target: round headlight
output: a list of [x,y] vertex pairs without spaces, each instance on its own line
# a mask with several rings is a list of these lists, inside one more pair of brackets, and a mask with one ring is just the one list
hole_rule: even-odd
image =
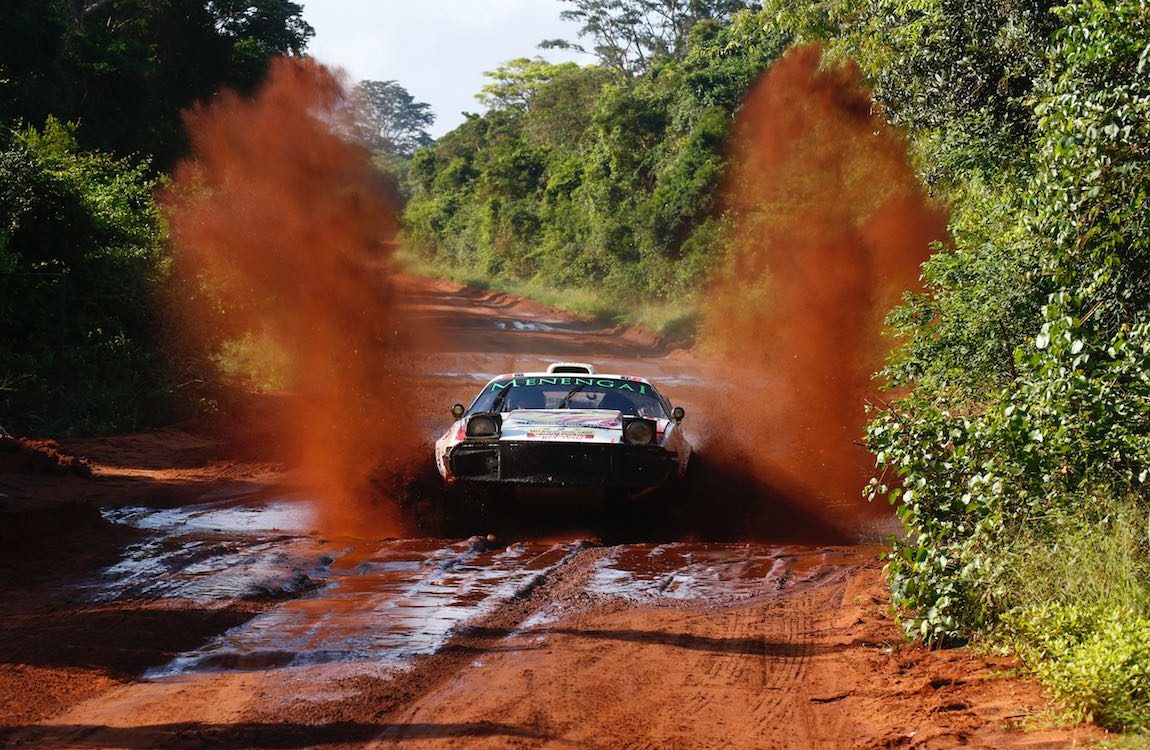
[[468,437],[493,437],[499,434],[499,425],[493,417],[483,415],[479,415],[471,418],[468,422],[466,433]]
[[624,428],[623,435],[625,442],[632,444],[650,444],[653,440],[655,435],[654,430],[649,422],[636,420],[628,423]]

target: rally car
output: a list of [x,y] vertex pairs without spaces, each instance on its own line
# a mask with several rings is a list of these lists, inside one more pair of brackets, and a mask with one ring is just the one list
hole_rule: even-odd
[[507,373],[489,381],[468,408],[456,403],[451,412],[456,420],[435,444],[435,459],[440,474],[448,484],[464,483],[558,487],[584,487],[638,493],[684,476],[693,449],[682,432],[683,408],[671,406],[650,381],[639,377],[597,373],[586,363],[552,363],[545,372]]

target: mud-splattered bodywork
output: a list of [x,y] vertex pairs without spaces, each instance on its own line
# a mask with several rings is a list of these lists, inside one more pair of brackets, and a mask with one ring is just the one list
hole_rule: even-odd
[[663,484],[684,475],[692,450],[670,405],[649,381],[636,377],[582,373],[512,373],[490,380],[466,411],[435,443],[435,458],[440,473],[448,483],[468,482],[565,487],[595,487],[638,490]]

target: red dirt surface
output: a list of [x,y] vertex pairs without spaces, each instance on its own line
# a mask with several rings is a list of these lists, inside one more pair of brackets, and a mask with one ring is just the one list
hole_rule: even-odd
[[235,491],[248,482],[262,482],[280,474],[273,466],[224,458],[222,441],[173,427],[146,434],[80,441],[22,441],[40,457],[21,462],[5,461],[0,467],[0,644],[0,725],[5,727],[38,721],[137,678],[142,669],[162,662],[216,632],[248,619],[260,605],[235,602],[208,612],[173,602],[117,602],[102,605],[81,601],[72,587],[121,557],[126,547],[140,539],[139,532],[104,521],[97,508],[119,505],[179,505],[213,490]]
[[24,438],[14,438],[0,435],[0,473],[12,474],[16,473],[91,476],[91,468],[87,461],[76,457],[62,450],[59,444],[53,440],[35,440]]
[[[155,531],[107,522],[94,508],[146,506],[178,510],[207,503],[242,510],[298,486],[291,474],[236,440],[260,440],[258,429],[214,424],[99,440],[63,442],[61,448],[89,461],[93,477],[5,471],[0,482],[10,502],[0,529],[24,528],[22,549],[0,551],[0,746],[28,748],[284,748],[336,747],[837,748],[1065,747],[1090,743],[1102,735],[1091,727],[1024,731],[1047,706],[1039,687],[1015,675],[1016,662],[959,651],[930,651],[904,643],[889,614],[875,545],[789,547],[762,541],[713,543],[700,531],[692,542],[653,537],[638,544],[603,546],[592,539],[566,553],[524,557],[541,572],[511,593],[479,600],[475,580],[488,580],[521,540],[538,547],[556,529],[542,513],[534,537],[508,536],[494,543],[423,540],[415,546],[434,563],[374,562],[377,547],[404,549],[404,540],[340,540],[294,532],[250,533],[251,557],[303,545],[342,564],[340,587],[273,596],[211,599],[127,594],[94,601],[85,587],[108,578],[106,569],[150,540],[160,555],[181,547],[183,530]],[[605,369],[629,369],[669,382],[663,389],[687,408],[692,429],[709,429],[693,402],[701,383],[670,384],[687,372],[702,375],[708,365],[681,354],[666,359],[644,345],[517,300],[471,292],[445,283],[408,280],[412,304],[420,315],[436,316],[455,350],[425,355],[426,397],[443,403],[443,426],[449,405],[479,388],[470,372],[499,372],[594,351]],[[475,613],[396,669],[383,667],[393,646],[377,646],[372,659],[284,665],[283,654],[261,657],[244,670],[216,667],[144,679],[143,672],[230,634],[267,633],[270,624],[314,614],[313,637],[342,632],[357,643],[385,636],[391,607],[411,607],[420,591],[452,592],[460,592],[448,608],[425,607],[403,623],[418,635],[454,606],[475,606]],[[715,515],[731,485],[699,487],[694,501]],[[416,586],[392,596],[374,582],[393,575],[415,576]],[[164,576],[196,578],[168,562]],[[386,598],[360,609],[360,592]],[[534,330],[515,330],[514,321],[544,324]],[[367,617],[352,627],[343,618],[357,612]],[[221,535],[209,530],[197,538],[208,544]],[[325,597],[339,595],[342,608],[327,606]]]

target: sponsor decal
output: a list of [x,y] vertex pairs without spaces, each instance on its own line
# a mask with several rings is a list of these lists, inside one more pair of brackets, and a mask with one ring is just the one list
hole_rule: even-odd
[[595,433],[590,431],[573,430],[573,429],[558,427],[533,427],[526,433],[526,437],[535,439],[592,440],[595,438]]
[[530,378],[515,378],[508,380],[493,382],[490,386],[491,391],[502,391],[508,388],[548,386],[565,386],[569,387],[584,386],[595,386],[600,388],[626,391],[643,394],[647,394],[648,385],[637,381],[572,377],[534,377]]
[[578,427],[608,429],[617,429],[621,428],[621,423],[616,417],[604,417],[601,412],[574,410],[536,412],[528,411],[516,412],[515,417],[504,421],[505,429],[521,425],[547,425],[557,427]]

